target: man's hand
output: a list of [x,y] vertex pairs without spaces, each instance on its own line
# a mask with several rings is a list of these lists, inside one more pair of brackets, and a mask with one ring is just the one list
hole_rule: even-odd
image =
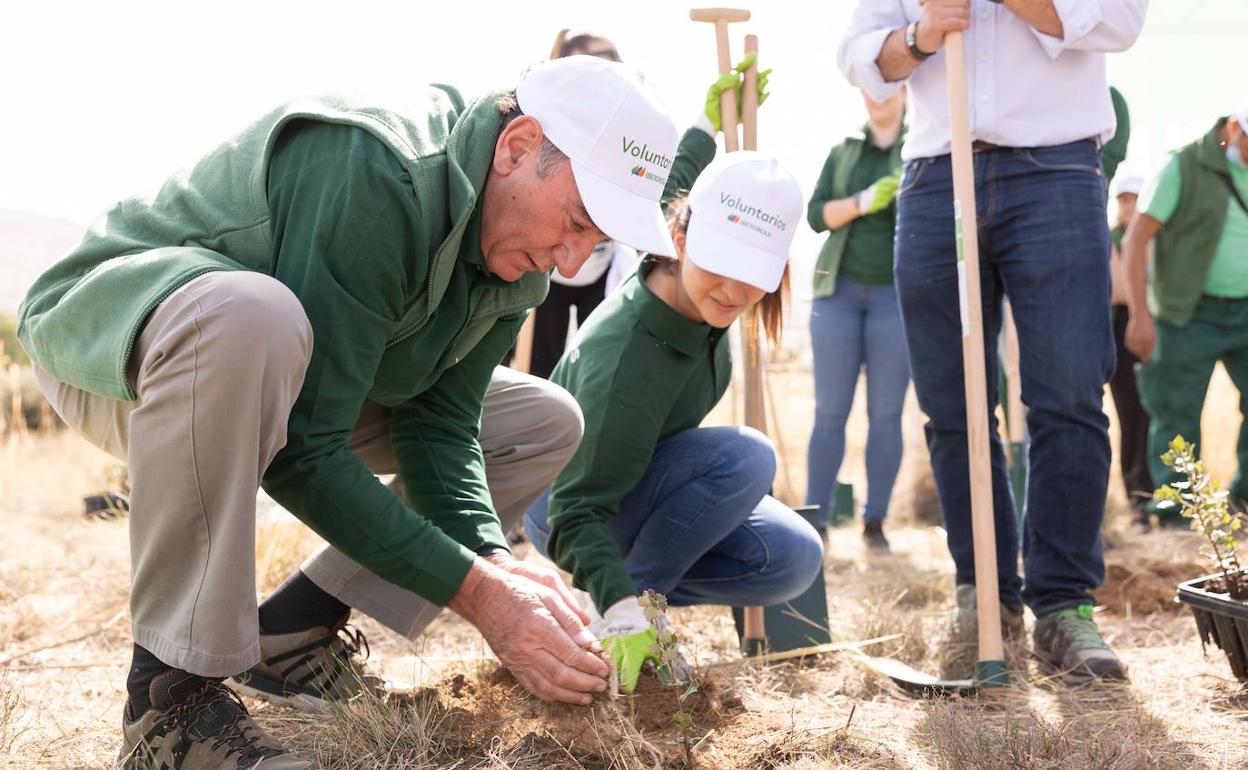
[[657,641],[654,627],[646,620],[641,606],[635,596],[628,596],[616,602],[604,613],[599,632],[602,637],[602,645],[612,656],[621,689],[628,694],[636,689],[642,667],[647,659],[658,662],[653,651]]
[[918,48],[925,53],[935,53],[943,44],[945,37],[949,32],[967,30],[970,25],[970,0],[920,0],[922,7],[922,14],[917,26],[915,42]]
[[570,611],[574,613],[583,624],[588,626],[592,620],[580,607],[577,601],[557,570],[523,561],[506,554],[499,554],[486,557],[492,564],[514,575],[525,577],[555,591]]
[[[743,74],[753,65],[757,57],[757,53],[749,53],[737,66],[717,79],[708,90],[705,103],[705,114],[715,132],[723,131],[721,111],[721,95],[729,89],[736,90],[738,113],[735,117],[735,123],[740,123],[741,119],[740,113],[744,82]],[[765,91],[772,69],[759,71],[757,85],[758,103],[761,106],[770,94]]]
[[1124,343],[1127,349],[1131,352],[1142,362],[1146,362],[1150,357],[1155,345],[1156,337],[1155,322],[1150,312],[1145,308],[1132,309],[1124,335]]
[[876,213],[888,207],[896,196],[900,180],[900,172],[895,172],[877,180],[869,187],[859,193],[856,198],[859,214],[863,216]]
[[592,635],[563,598],[554,590],[528,577],[477,559],[448,605],[478,629],[499,659],[525,689],[543,700],[585,705],[592,703],[593,694],[606,690],[609,667],[597,654],[601,649]]

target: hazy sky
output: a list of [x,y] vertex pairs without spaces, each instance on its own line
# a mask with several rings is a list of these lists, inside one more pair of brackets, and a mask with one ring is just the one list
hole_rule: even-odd
[[[611,4],[596,2],[489,3],[470,0],[449,3],[233,1],[73,3],[41,0],[6,4],[0,35],[0,86],[0,207],[29,209],[85,223],[114,199],[149,187],[280,100],[300,93],[336,89],[396,90],[414,82],[449,82],[468,94],[513,85],[524,66],[546,56],[558,27],[591,28],[613,36],[625,58],[646,71],[659,85],[679,122],[692,121],[716,68],[712,26],[689,22],[687,5],[650,0]],[[1147,172],[1158,167],[1165,151],[1202,133],[1214,118],[1248,101],[1248,0],[1153,0],[1144,34],[1131,52],[1110,56],[1110,76],[1129,101],[1134,132],[1128,165]],[[755,4],[753,21],[732,27],[734,56],[739,56],[744,33],[759,34],[762,66],[773,67],[773,97],[760,112],[760,149],[777,154],[809,193],[829,147],[864,121],[860,98],[835,67],[835,49],[855,0],[818,3],[773,0]],[[815,252],[819,240],[804,228],[794,251]]]

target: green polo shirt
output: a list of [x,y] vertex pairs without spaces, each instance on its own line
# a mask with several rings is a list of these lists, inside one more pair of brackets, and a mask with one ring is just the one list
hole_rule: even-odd
[[[857,283],[869,285],[891,285],[893,281],[893,255],[896,206],[894,202],[881,211],[861,217],[851,222],[839,273]],[[864,131],[864,141],[861,153],[850,175],[850,189],[854,195],[865,190],[881,178],[892,173],[892,146],[881,148],[877,146],[868,127]]]
[[[1212,296],[1232,298],[1248,297],[1248,215],[1233,196],[1228,196],[1226,220],[1205,281],[1203,292]],[[1175,154],[1159,175],[1152,180],[1142,193],[1139,203],[1139,210],[1165,224],[1174,213],[1179,203],[1182,181],[1179,156]],[[1226,162],[1232,179],[1242,198],[1248,201],[1248,168],[1232,163]]]
[[569,391],[578,401],[585,418],[584,438],[574,457],[555,482],[548,511],[550,531],[547,553],[560,567],[572,573],[575,585],[589,592],[600,612],[637,591],[607,523],[619,511],[620,501],[636,487],[648,469],[656,444],[665,437],[698,426],[724,394],[732,377],[729,345],[725,330],[688,320],[648,289],[643,279],[658,266],[654,257],[647,257],[634,275],[596,309],[552,374],[551,380]]

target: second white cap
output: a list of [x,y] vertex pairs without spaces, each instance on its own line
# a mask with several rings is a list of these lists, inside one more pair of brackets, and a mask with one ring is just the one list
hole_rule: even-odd
[[718,157],[704,170],[695,183],[689,195],[690,218],[686,241],[686,255],[699,268],[773,292],[779,287],[789,255],[789,248],[803,212],[803,195],[792,175],[773,158],[751,151],[742,151]]

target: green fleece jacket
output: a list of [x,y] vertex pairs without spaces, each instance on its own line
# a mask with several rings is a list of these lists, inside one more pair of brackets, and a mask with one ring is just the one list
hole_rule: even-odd
[[1184,326],[1189,322],[1203,294],[1206,281],[1226,222],[1232,182],[1221,140],[1227,119],[1223,118],[1201,138],[1178,151],[1181,180],[1180,195],[1176,209],[1156,236],[1150,284],[1150,308],[1155,316],[1177,326]]
[[[500,127],[494,94],[466,105],[455,90],[440,86],[416,92],[407,104],[383,107],[336,95],[281,106],[167,182],[154,197],[124,200],[98,220],[77,250],[38,279],[20,310],[20,336],[34,361],[59,380],[110,398],[134,399],[134,386],[124,376],[131,346],[144,319],[161,300],[187,281],[212,270],[253,270],[276,277],[300,299],[314,331],[314,352],[289,422],[288,443],[266,472],[264,487],[283,505],[348,556],[382,577],[440,604],[454,595],[479,546],[506,546],[489,497],[478,438],[481,404],[493,368],[513,338],[526,310],[544,298],[548,278],[535,273],[509,285],[486,272],[479,242],[479,202]],[[392,408],[391,436],[410,507],[384,487],[347,447],[352,428],[366,398]]]
[[[823,207],[828,201],[847,197],[860,192],[876,180],[871,180],[858,189],[853,189],[851,178],[862,157],[865,144],[869,139],[869,128],[865,127],[862,134],[847,136],[845,140],[833,147],[826,159],[808,206],[808,223],[817,234],[829,230],[823,216]],[[813,298],[820,298],[834,295],[851,229],[857,224],[850,223],[830,232],[817,257],[813,278]],[[891,165],[896,172],[902,169],[901,152],[907,130],[904,125],[900,134],[888,151]],[[896,203],[892,202],[886,209],[869,216],[895,220]]]

